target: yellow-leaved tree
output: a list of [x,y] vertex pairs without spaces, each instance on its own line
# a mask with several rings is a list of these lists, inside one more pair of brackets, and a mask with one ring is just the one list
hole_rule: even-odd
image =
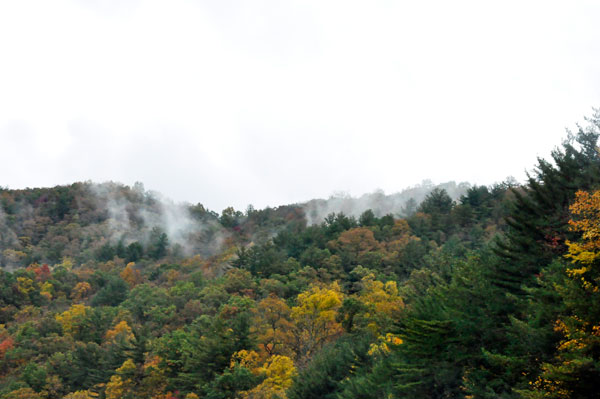
[[577,242],[567,242],[569,252],[567,257],[572,259],[574,264],[582,265],[586,270],[571,269],[571,274],[581,275],[592,268],[593,263],[600,259],[600,190],[591,193],[580,191],[576,192],[576,201],[571,205],[570,210],[574,217],[568,222],[572,230],[581,233],[581,240]]
[[33,281],[29,278],[25,277],[17,277],[17,288],[18,292],[24,295],[28,295],[35,290],[35,286]]
[[135,364],[132,359],[127,359],[123,364],[123,365],[116,370],[116,374],[112,376],[106,386],[105,397],[107,399],[117,399],[134,398],[136,390],[135,389],[134,374],[136,370]]
[[98,398],[99,394],[86,390],[84,391],[78,391],[70,393],[63,397],[63,399],[94,399]]
[[71,293],[71,298],[76,302],[78,302],[83,301],[92,290],[92,289],[91,285],[87,282],[78,282],[74,287]]
[[358,300],[364,305],[365,311],[361,316],[366,327],[374,333],[380,335],[389,329],[395,321],[399,320],[402,314],[404,303],[400,295],[395,281],[388,281],[384,283],[375,279],[374,274],[370,273],[361,279],[363,288],[358,296]]
[[249,370],[255,375],[261,375],[265,378],[261,383],[249,390],[239,392],[238,397],[242,399],[285,399],[286,395],[285,391],[292,385],[296,370],[292,359],[286,356],[276,355],[269,357],[265,362],[257,352],[250,350],[242,350],[233,354],[230,368],[243,367]]
[[116,324],[113,328],[107,331],[105,336],[107,341],[111,341],[117,339],[115,338],[121,337],[127,341],[130,341],[134,339],[134,336],[131,328],[126,321],[121,321]]
[[548,398],[573,399],[598,397],[597,384],[600,378],[600,201],[600,190],[591,193],[580,191],[576,193],[575,201],[570,208],[572,217],[569,223],[572,231],[580,234],[580,240],[573,242],[567,240],[568,252],[565,257],[571,260],[563,283],[555,286],[562,298],[566,309],[555,323],[555,329],[562,337],[557,348],[557,354],[553,361],[542,365],[542,373],[536,380],[531,382],[532,390],[522,393],[525,398]]
[[42,399],[46,398],[42,394],[35,392],[32,388],[26,387],[28,388],[21,388],[7,393],[2,396],[3,399]]
[[44,297],[49,301],[51,300],[53,296],[54,288],[52,284],[47,281],[43,283],[42,284],[40,288],[40,294]]
[[293,347],[296,360],[299,364],[303,364],[328,341],[339,335],[342,331],[342,327],[340,323],[336,321],[337,312],[342,303],[343,295],[337,282],[324,286],[314,285],[308,290],[298,295],[297,300],[297,306],[292,307],[291,312],[291,318],[294,323],[293,333],[294,337]]
[[160,357],[153,355],[148,357],[143,365],[142,364],[141,370],[143,377],[140,383],[136,388],[137,393],[139,397],[155,399],[162,399],[167,397],[165,393],[167,383],[167,379],[164,369],[160,367],[161,359]]
[[78,333],[81,327],[81,323],[86,315],[90,310],[90,308],[82,304],[73,304],[69,309],[62,313],[55,316],[55,318],[61,325],[64,333],[72,336]]
[[259,385],[248,391],[240,392],[240,398],[245,399],[287,399],[286,390],[293,384],[293,378],[296,373],[296,369],[292,360],[286,356],[275,355],[268,360],[258,371],[266,377]]

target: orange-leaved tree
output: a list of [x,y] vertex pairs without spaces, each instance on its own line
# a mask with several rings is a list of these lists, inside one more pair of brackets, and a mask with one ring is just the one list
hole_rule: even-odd
[[290,319],[291,310],[285,302],[273,293],[259,302],[255,311],[254,325],[253,330],[256,334],[260,349],[265,352],[268,356],[279,355],[291,356],[293,353],[293,348],[291,344],[293,341],[293,330],[294,326]]

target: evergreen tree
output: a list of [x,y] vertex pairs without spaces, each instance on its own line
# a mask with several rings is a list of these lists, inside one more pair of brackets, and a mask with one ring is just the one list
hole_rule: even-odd
[[528,176],[528,183],[525,187],[512,190],[515,197],[511,211],[506,221],[510,227],[503,238],[498,239],[496,251],[504,260],[497,265],[494,271],[496,284],[514,293],[521,293],[520,287],[524,284],[531,284],[534,276],[543,267],[549,264],[555,256],[563,254],[566,250],[565,241],[573,236],[568,231],[567,223],[569,216],[568,208],[577,190],[589,190],[600,183],[600,154],[597,149],[600,132],[600,110],[589,120],[588,128],[580,128],[576,136],[570,135],[560,149],[555,149],[552,153],[552,163],[543,159],[538,159],[538,165],[533,174]]

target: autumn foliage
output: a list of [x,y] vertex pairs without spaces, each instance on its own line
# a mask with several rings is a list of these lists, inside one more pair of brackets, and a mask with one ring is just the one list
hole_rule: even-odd
[[[600,369],[600,155],[597,150],[600,114],[552,154],[552,161],[541,160],[525,185],[511,179],[488,186],[449,183],[447,189],[424,183],[422,196],[405,202],[401,214],[379,214],[380,207],[353,214],[333,213],[322,217],[309,211],[327,208],[334,200],[314,200],[312,208],[299,204],[241,212],[230,207],[217,214],[200,204],[175,206],[177,212],[165,214],[167,204],[139,185],[78,183],[51,188],[15,190],[0,188],[0,398],[65,399],[178,399],[441,398],[484,399],[549,398],[584,399],[597,397]],[[185,218],[185,229],[176,233],[164,223],[172,216]],[[386,201],[393,197],[382,194],[368,197]]]

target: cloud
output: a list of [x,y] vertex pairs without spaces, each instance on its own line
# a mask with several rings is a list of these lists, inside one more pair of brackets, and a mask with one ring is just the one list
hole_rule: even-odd
[[411,216],[406,214],[407,203],[413,200],[415,205],[419,205],[434,188],[444,189],[452,199],[456,201],[472,186],[466,181],[458,184],[453,181],[435,185],[429,180],[425,180],[419,184],[395,193],[387,195],[381,189],[369,194],[364,194],[359,197],[355,197],[343,192],[334,194],[327,199],[314,199],[302,205],[309,224],[317,224],[323,222],[328,215],[341,213],[358,219],[365,211],[372,210],[375,216],[380,217],[391,214],[395,217],[402,217]]

